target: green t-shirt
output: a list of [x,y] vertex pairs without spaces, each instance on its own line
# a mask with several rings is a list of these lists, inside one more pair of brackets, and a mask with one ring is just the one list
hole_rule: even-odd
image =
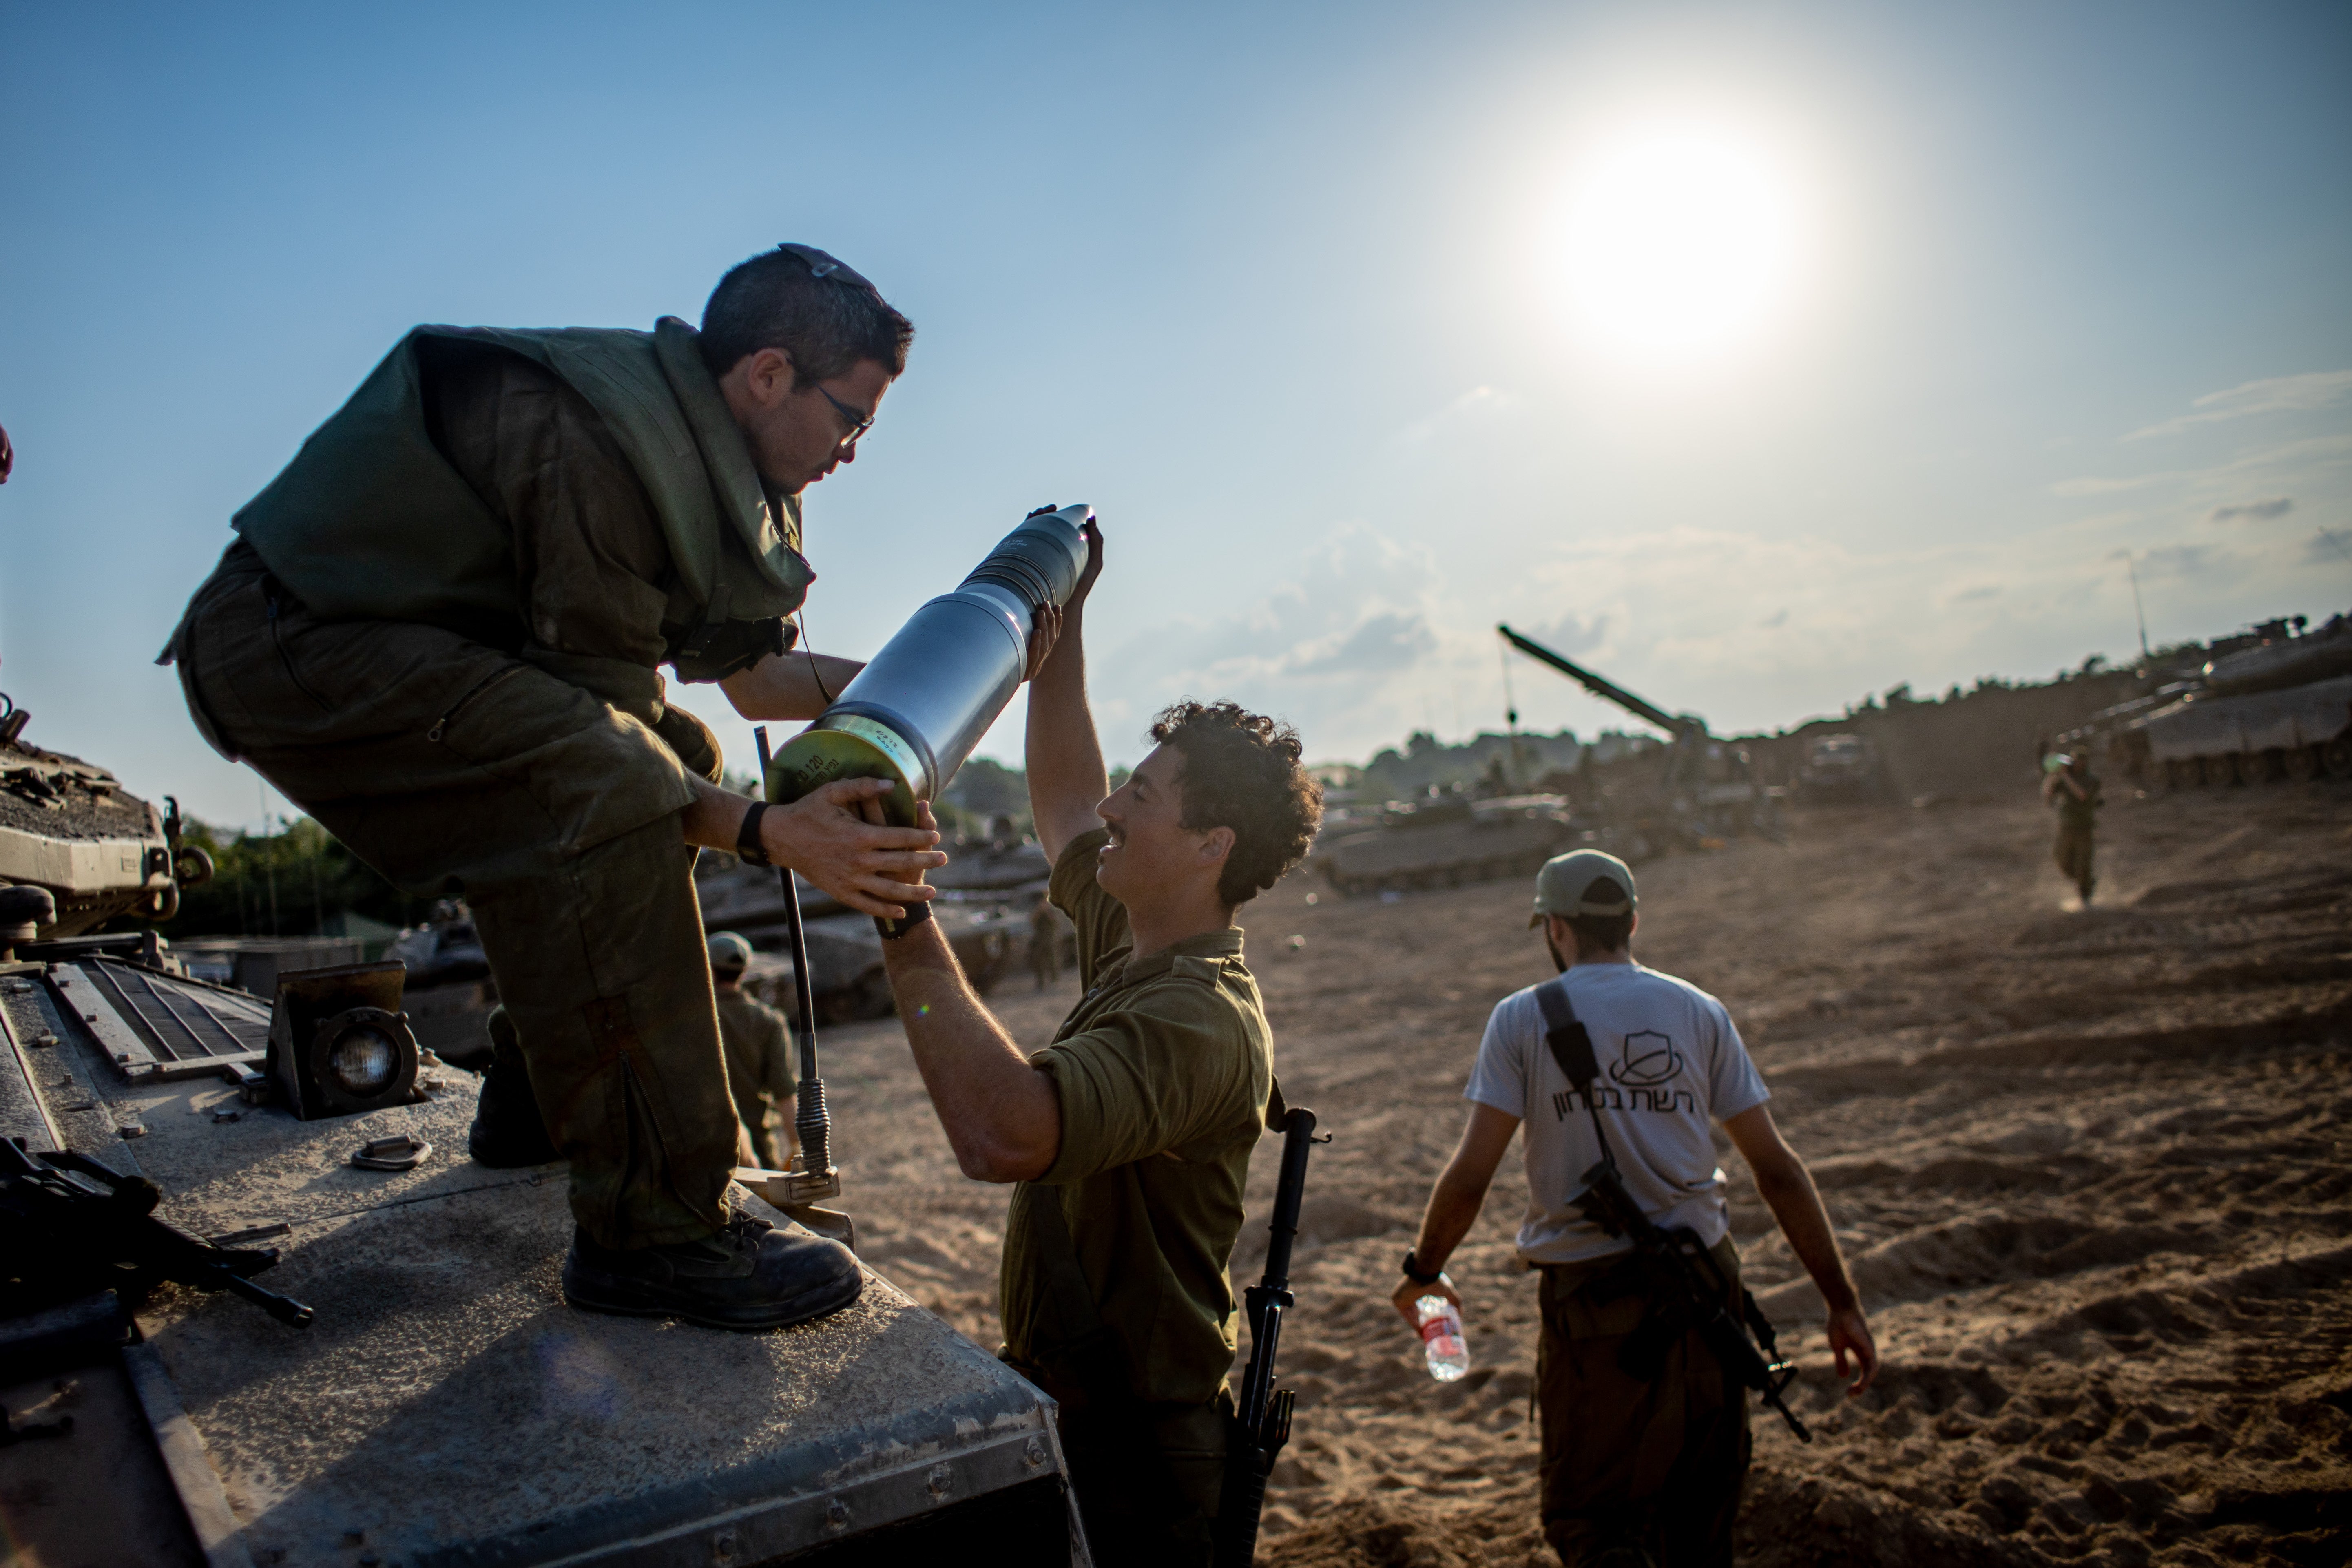
[[1126,910],[1095,881],[1096,854],[1108,835],[1098,830],[1071,842],[1054,868],[1050,898],[1076,922],[1084,995],[1049,1046],[1030,1058],[1055,1083],[1063,1130],[1056,1161],[1040,1180],[1017,1185],[1010,1205],[1000,1285],[1007,1357],[1020,1366],[1052,1367],[1061,1348],[1047,1338],[1055,1317],[1042,1298],[1044,1271],[1037,1258],[1033,1205],[1059,1202],[1098,1316],[1120,1338],[1138,1398],[1151,1402],[1207,1403],[1223,1388],[1234,1356],[1234,1298],[1226,1268],[1242,1224],[1248,1159],[1263,1128],[1272,1079],[1272,1040],[1258,989],[1242,958],[1243,933],[1237,927],[1197,935],[1135,963]]

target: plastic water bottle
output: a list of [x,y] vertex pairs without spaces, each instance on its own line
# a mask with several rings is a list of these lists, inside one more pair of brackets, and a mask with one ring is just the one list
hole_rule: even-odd
[[1470,1357],[1459,1309],[1445,1298],[1433,1294],[1418,1298],[1415,1307],[1429,1376],[1441,1383],[1449,1383],[1462,1378],[1470,1369]]

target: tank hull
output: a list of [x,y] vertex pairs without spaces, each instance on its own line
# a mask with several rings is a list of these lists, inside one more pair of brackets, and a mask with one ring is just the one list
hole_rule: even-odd
[[[151,1486],[163,1476],[195,1555],[158,1549],[124,1561],[342,1566],[369,1560],[427,1568],[562,1563],[638,1568],[964,1562],[1086,1564],[1049,1398],[871,1271],[856,1305],[803,1327],[758,1335],[580,1312],[562,1303],[557,1272],[572,1231],[563,1167],[488,1170],[465,1156],[477,1091],[470,1077],[442,1068],[425,1102],[318,1121],[241,1101],[230,1076],[124,1077],[42,966],[14,966],[0,991],[0,1061],[37,1061],[23,1085],[37,1096],[69,1078],[76,1094],[35,1104],[7,1128],[35,1147],[71,1147],[163,1188],[162,1215],[199,1236],[283,1226],[265,1284],[317,1310],[310,1329],[289,1330],[234,1298],[167,1288],[140,1313],[143,1344],[98,1338],[73,1364],[39,1373],[139,1384]],[[90,1445],[91,1468],[50,1478],[58,1520],[139,1507],[110,1447]],[[365,1142],[406,1132],[434,1150],[411,1172],[354,1169],[350,1155]],[[44,1465],[71,1458],[79,1431],[56,1443],[0,1447],[0,1494],[16,1495],[8,1467],[37,1446]],[[745,1192],[739,1205],[775,1224],[791,1223]]]
[[2126,742],[2165,781],[2178,788],[2207,784],[2267,782],[2271,777],[2306,778],[2322,772],[2339,777],[2352,776],[2352,675],[2309,684],[2237,696],[2195,693],[2132,722],[2126,731]]

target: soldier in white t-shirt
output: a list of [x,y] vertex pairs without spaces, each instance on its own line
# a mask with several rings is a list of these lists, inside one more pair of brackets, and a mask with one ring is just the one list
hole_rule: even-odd
[[1618,1365],[1618,1352],[1653,1306],[1625,1238],[1610,1237],[1577,1207],[1585,1174],[1602,1158],[1597,1119],[1632,1197],[1658,1226],[1693,1229],[1729,1283],[1727,1308],[1739,1314],[1738,1262],[1711,1128],[1720,1122],[1750,1167],[1759,1190],[1828,1304],[1827,1337],[1840,1377],[1857,1396],[1874,1377],[1878,1357],[1860,1304],[1811,1177],[1772,1123],[1766,1089],[1722,1004],[1685,982],[1639,965],[1629,950],[1637,921],[1633,873],[1616,857],[1584,849],[1549,860],[1538,874],[1530,929],[1540,926],[1576,1018],[1587,1026],[1598,1068],[1590,1110],[1551,1053],[1537,986],[1510,994],[1493,1009],[1465,1096],[1473,1105],[1462,1142],[1436,1184],[1394,1300],[1410,1322],[1420,1296],[1461,1299],[1442,1267],[1475,1221],[1514,1131],[1525,1121],[1528,1204],[1516,1240],[1522,1260],[1543,1274],[1537,1390],[1542,1409],[1541,1490],[1545,1534],[1569,1568],[1729,1564],[1733,1521],[1750,1452],[1746,1394],[1694,1330],[1668,1350],[1654,1380],[1639,1381]]

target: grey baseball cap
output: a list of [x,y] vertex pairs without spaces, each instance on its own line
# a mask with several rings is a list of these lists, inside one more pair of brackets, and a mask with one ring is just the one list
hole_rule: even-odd
[[[1596,849],[1583,848],[1559,856],[1546,862],[1538,874],[1529,928],[1539,925],[1547,915],[1609,917],[1631,913],[1637,905],[1634,879],[1629,867],[1618,858]],[[1606,879],[1614,889],[1594,889],[1594,882]],[[1596,892],[1612,895],[1605,898],[1595,898]]]
[[739,973],[749,965],[753,951],[749,942],[734,931],[719,931],[709,937],[707,946],[710,966],[714,972]]

